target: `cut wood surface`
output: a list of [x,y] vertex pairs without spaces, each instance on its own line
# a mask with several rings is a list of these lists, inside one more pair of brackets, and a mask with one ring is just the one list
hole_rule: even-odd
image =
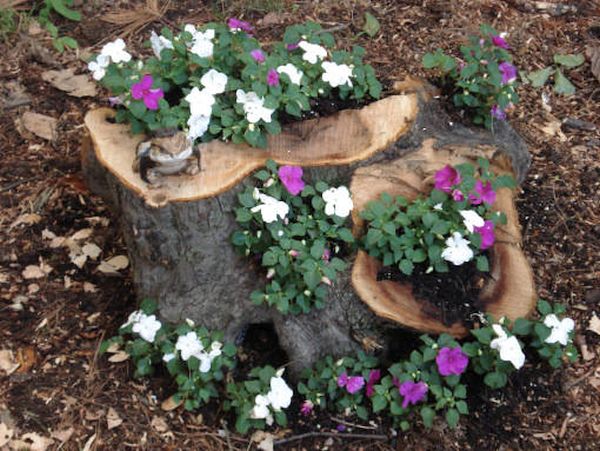
[[[410,200],[426,194],[433,188],[433,174],[447,164],[454,165],[467,162],[475,164],[478,156],[492,159],[491,169],[497,174],[511,172],[507,159],[498,156],[493,160],[495,148],[484,146],[478,148],[450,146],[435,149],[435,140],[426,140],[419,150],[389,162],[358,168],[354,173],[350,187],[354,202],[353,218],[355,235],[361,235],[365,225],[359,213],[369,201],[378,199],[384,191],[393,196],[401,195]],[[479,307],[497,318],[505,316],[512,320],[529,315],[535,306],[536,296],[531,268],[520,247],[521,233],[512,190],[504,188],[498,191],[494,209],[506,213],[507,224],[496,227],[496,242],[491,251],[491,277],[480,293]],[[441,312],[432,305],[414,298],[410,284],[391,281],[377,281],[377,273],[381,268],[382,263],[360,251],[353,268],[352,283],[357,293],[366,304],[378,315],[417,330],[433,333],[447,332],[459,337],[468,331],[462,324],[456,323],[449,327],[445,326],[441,320]]]
[[132,168],[135,147],[145,138],[141,135],[130,135],[128,125],[112,123],[106,120],[114,116],[114,111],[106,108],[90,111],[86,116],[85,121],[98,161],[127,187],[146,200],[149,205],[160,206],[170,202],[187,201],[213,197],[233,187],[255,170],[263,166],[269,158],[280,164],[300,165],[304,167],[347,164],[365,159],[387,147],[408,131],[416,118],[418,109],[417,93],[388,97],[357,110],[345,110],[328,117],[304,121],[286,125],[280,135],[269,135],[267,149],[252,148],[246,145],[234,145],[216,140],[200,146],[201,160],[200,173],[194,176],[179,175],[166,177],[162,188],[150,188]]

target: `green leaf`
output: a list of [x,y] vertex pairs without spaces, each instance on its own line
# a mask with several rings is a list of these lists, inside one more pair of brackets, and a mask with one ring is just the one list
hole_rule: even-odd
[[140,303],[140,308],[146,315],[150,315],[155,313],[157,309],[157,303],[155,300],[151,299],[145,299]]
[[367,33],[370,37],[374,37],[379,31],[380,30],[380,26],[379,22],[373,15],[366,11],[365,16],[365,23],[363,27],[363,31]]
[[558,68],[555,73],[554,80],[555,78],[554,90],[556,93],[566,95],[571,95],[575,93],[576,88],[562,72]]
[[307,271],[303,273],[303,278],[306,284],[310,290],[314,290],[315,287],[319,284],[321,280],[321,276],[318,270],[315,270],[311,271]]
[[572,68],[577,67],[584,63],[585,59],[582,54],[555,54],[553,58],[555,63],[563,66],[568,68]]
[[428,53],[423,56],[422,61],[423,67],[427,69],[431,69],[437,66],[437,60],[436,55],[431,53]]
[[484,378],[484,383],[493,389],[497,389],[503,387],[507,382],[507,377],[505,373],[495,371],[487,374]]
[[424,424],[427,428],[431,428],[433,425],[433,421],[435,417],[435,412],[431,407],[425,406],[421,408],[420,413]]
[[468,412],[468,407],[465,401],[460,401],[456,402],[456,408],[460,414],[465,415],[467,415],[469,411]]
[[542,323],[537,322],[534,326],[534,330],[536,334],[542,342],[546,340],[550,335],[551,333],[551,329]]
[[445,415],[446,420],[448,424],[452,429],[456,427],[458,423],[460,415],[458,411],[453,408],[449,408]]
[[479,271],[484,272],[488,272],[489,270],[489,265],[487,257],[483,255],[476,257],[476,266]]
[[552,313],[553,311],[552,306],[546,301],[542,299],[539,299],[537,305],[537,309],[539,313],[543,316],[545,316]]
[[56,12],[68,19],[74,21],[81,21],[81,14],[78,12],[70,9],[65,5],[63,0],[49,0],[52,7]]
[[533,87],[538,88],[543,86],[546,82],[554,70],[555,69],[551,66],[535,71],[531,72],[527,74],[527,78],[531,81]]
[[517,318],[514,323],[512,329],[512,334],[518,335],[525,336],[530,334],[532,330],[532,322],[526,319],[522,318]]
[[376,413],[384,409],[387,405],[387,401],[383,396],[379,395],[376,395],[372,397],[373,412]]
[[407,259],[402,259],[399,265],[399,268],[403,273],[407,275],[411,275],[413,271],[414,267],[414,265],[411,261]]

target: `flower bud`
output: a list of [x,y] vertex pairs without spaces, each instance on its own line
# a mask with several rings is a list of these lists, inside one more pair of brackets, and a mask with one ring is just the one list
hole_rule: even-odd
[[311,291],[310,290],[306,290],[302,293],[306,296],[309,297],[311,295]]
[[328,277],[324,276],[321,278],[321,282],[325,283],[326,285],[331,286],[334,284],[332,282]]
[[268,272],[267,273],[266,278],[269,280],[273,278],[275,274],[275,270],[273,268],[269,268]]

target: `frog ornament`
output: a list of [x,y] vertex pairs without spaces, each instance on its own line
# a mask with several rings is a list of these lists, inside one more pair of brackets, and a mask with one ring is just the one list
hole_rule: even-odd
[[198,151],[186,134],[175,129],[169,129],[157,132],[149,139],[139,143],[136,150],[136,156],[133,163],[133,170],[139,173],[141,178],[153,188],[162,187],[164,176],[181,174],[196,175],[200,169],[200,160]]

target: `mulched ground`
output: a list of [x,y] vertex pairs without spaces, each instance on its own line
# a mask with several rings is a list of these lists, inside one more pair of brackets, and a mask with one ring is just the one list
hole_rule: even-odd
[[[47,437],[54,433],[54,449],[68,436],[61,449],[159,449],[248,449],[248,440],[233,433],[213,405],[198,413],[161,411],[160,402],[172,393],[166,379],[133,380],[128,364],[111,364],[96,355],[100,340],[113,334],[136,304],[127,270],[111,276],[97,270],[98,261],[89,261],[79,268],[73,264],[65,247],[51,248],[46,229],[60,237],[91,228],[89,240],[102,250],[99,260],[127,253],[106,206],[89,192],[82,181],[79,159],[83,117],[88,108],[105,103],[103,96],[84,99],[73,98],[42,81],[41,73],[49,69],[72,67],[84,73],[84,64],[72,53],[56,56],[45,34],[27,34],[27,29],[0,45],[0,95],[2,99],[21,87],[31,99],[27,104],[5,110],[0,117],[0,349],[11,349],[22,366],[8,377],[0,373],[0,422],[18,427],[18,434],[35,433]],[[276,431],[286,449],[405,449],[593,449],[600,438],[600,360],[597,355],[600,336],[586,329],[600,302],[600,86],[587,65],[567,73],[578,89],[572,97],[558,97],[547,87],[539,91],[523,85],[519,93],[522,99],[510,121],[528,143],[534,161],[517,203],[524,234],[524,249],[532,264],[540,297],[567,304],[578,325],[577,341],[586,357],[564,371],[553,371],[533,360],[514,376],[505,390],[491,392],[481,386],[472,391],[469,403],[472,414],[454,432],[439,426],[428,432],[417,425],[412,431],[392,437],[385,423],[347,425],[346,432],[334,433],[339,421],[326,415],[310,421],[293,419],[290,430]],[[172,1],[173,8],[147,28],[239,16],[256,23],[259,37],[279,36],[284,27],[302,17],[336,29],[339,43],[359,43],[367,49],[367,59],[384,80],[400,79],[409,74],[427,76],[419,64],[422,54],[438,47],[451,51],[483,21],[508,32],[517,67],[531,71],[551,63],[553,53],[583,53],[586,45],[599,45],[600,7],[592,1],[566,2],[575,8],[557,16],[535,9],[535,2],[521,0],[493,1],[405,1],[327,0],[294,3],[285,0],[215,1]],[[143,1],[84,2],[84,19],[80,24],[60,22],[62,29],[77,38],[82,46],[92,46],[115,37],[120,31],[101,21],[102,14],[123,8],[140,12]],[[59,128],[52,142],[29,135],[17,121],[26,110],[57,118]],[[260,349],[272,346],[273,331],[258,329],[247,358],[261,360]],[[382,25],[376,38],[354,37],[362,27],[365,10],[374,14]],[[592,131],[560,126],[565,118],[575,118],[596,124]],[[25,279],[22,273],[29,264],[51,271],[43,278]],[[145,33],[127,39],[137,49]],[[387,439],[375,439],[368,434],[391,436]]]

